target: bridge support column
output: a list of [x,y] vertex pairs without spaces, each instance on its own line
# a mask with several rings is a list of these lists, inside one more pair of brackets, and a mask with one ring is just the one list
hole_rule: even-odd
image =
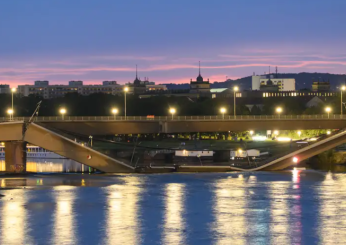
[[22,173],[26,172],[26,142],[22,141],[7,141],[9,142],[5,142],[5,160],[6,172],[18,173]]

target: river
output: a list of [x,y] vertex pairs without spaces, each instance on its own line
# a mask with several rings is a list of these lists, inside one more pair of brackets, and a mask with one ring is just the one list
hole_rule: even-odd
[[346,240],[346,175],[309,171],[237,173],[184,174],[120,175],[60,174],[52,175],[33,175],[22,177],[0,177],[0,194],[5,195],[0,198],[0,244],[169,244],[325,244],[343,244]]

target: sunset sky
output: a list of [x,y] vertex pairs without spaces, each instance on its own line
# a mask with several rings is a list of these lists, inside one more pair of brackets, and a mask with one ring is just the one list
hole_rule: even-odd
[[53,84],[65,84],[70,80],[82,80],[86,83],[99,83],[105,80],[114,80],[123,83],[134,80],[136,63],[140,78],[149,77],[150,81],[158,83],[184,83],[196,78],[198,74],[198,61],[201,60],[202,76],[212,81],[223,81],[227,78],[236,78],[268,72],[268,66],[279,66],[279,72],[324,72],[346,74],[346,0],[315,0],[311,1],[293,0],[288,1],[260,0],[176,0],[172,1],[154,0],[31,0],[0,0],[0,83],[15,85],[22,84],[31,84],[36,80],[48,80]]

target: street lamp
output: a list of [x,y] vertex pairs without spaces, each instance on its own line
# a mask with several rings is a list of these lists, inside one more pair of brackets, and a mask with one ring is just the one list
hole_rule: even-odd
[[93,142],[93,136],[90,135],[89,137],[90,141],[90,145],[92,148]]
[[176,112],[176,109],[174,108],[170,108],[169,112],[172,114],[172,119],[173,121],[173,117]]
[[221,109],[220,107],[220,112],[222,113],[223,117],[224,120],[224,115],[226,111],[226,108],[222,107]]
[[325,110],[327,112],[328,116],[329,119],[329,115],[332,109],[330,108],[332,107],[326,107]]
[[238,85],[237,87],[236,85],[233,89],[234,93],[234,117],[236,120],[236,93],[239,89]]
[[66,109],[65,108],[61,108],[59,111],[62,116],[62,120],[64,120],[64,114],[66,114]]
[[302,132],[300,131],[297,132],[297,133],[300,138]]
[[255,133],[253,132],[255,131],[251,130],[249,132],[251,136]]
[[346,86],[342,86],[341,89],[341,118],[343,115],[343,98],[342,100],[343,91],[345,91],[346,90]]
[[10,118],[10,120],[12,120],[14,111],[12,110],[14,109],[8,109],[7,112],[9,114]]
[[327,135],[330,135],[331,133],[331,131],[329,129],[327,132]]
[[116,118],[116,114],[118,113],[118,109],[117,108],[113,108],[112,111],[112,112],[114,116],[114,121]]
[[125,106],[124,104],[125,109],[124,111],[125,117],[125,121],[127,117],[126,108],[126,94],[129,90],[129,88],[128,87],[124,87],[124,96]]
[[280,119],[280,115],[282,112],[282,108],[281,107],[277,107],[276,110],[276,111],[278,114],[279,119]]
[[11,90],[12,98],[12,112],[14,109],[14,93],[16,92],[16,88],[12,88]]

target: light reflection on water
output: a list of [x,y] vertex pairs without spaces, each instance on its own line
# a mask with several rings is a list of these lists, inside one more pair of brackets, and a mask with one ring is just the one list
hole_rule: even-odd
[[0,198],[0,244],[176,244],[334,244],[346,241],[346,174],[325,174],[299,171],[281,173],[272,173],[184,174],[140,175],[116,175],[110,176],[82,175],[34,176],[23,178],[0,178],[1,187],[26,186],[26,189],[0,189],[0,194],[6,195]]
[[185,197],[184,188],[184,184],[170,183],[166,185],[165,192],[166,197],[165,198],[165,214],[164,225],[163,244],[185,244],[185,237],[184,233],[185,227],[183,214],[184,212],[184,195]]

